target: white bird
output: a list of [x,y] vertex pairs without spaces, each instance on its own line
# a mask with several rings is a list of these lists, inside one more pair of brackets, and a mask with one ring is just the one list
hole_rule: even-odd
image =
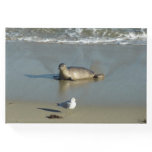
[[57,103],[57,105],[66,109],[74,109],[76,106],[76,100],[73,96],[70,100],[60,103]]

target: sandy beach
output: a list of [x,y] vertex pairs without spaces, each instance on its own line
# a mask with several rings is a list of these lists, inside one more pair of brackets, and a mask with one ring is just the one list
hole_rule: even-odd
[[[146,113],[145,108],[141,107],[103,107],[91,106],[87,107],[83,106],[79,107],[79,105],[76,109],[72,110],[68,110],[58,107],[54,104],[46,103],[43,104],[41,101],[41,103],[21,102],[7,102],[6,117],[6,122],[13,123],[100,123],[98,122],[105,123],[145,123],[145,117]],[[62,117],[63,118],[50,119],[47,117],[54,114]]]
[[[56,44],[29,42],[19,42],[6,42],[6,123],[43,123],[41,122],[50,123],[143,123],[146,119],[146,46],[120,45],[80,45]],[[105,73],[105,79],[100,81],[89,80],[72,82],[74,81],[60,81],[53,79],[58,73],[58,65],[63,62],[69,66],[82,66],[90,69],[98,73]],[[56,106],[56,103],[66,101],[72,97],[77,98],[77,105],[76,109],[70,111]],[[52,114],[64,117],[60,119],[49,119],[46,117]],[[53,110],[62,111],[57,113]]]

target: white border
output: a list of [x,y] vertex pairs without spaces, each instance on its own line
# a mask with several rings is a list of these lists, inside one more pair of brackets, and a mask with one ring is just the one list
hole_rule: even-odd
[[[109,152],[114,151],[120,152],[125,151],[136,151],[140,152],[152,150],[151,142],[152,140],[152,99],[151,95],[152,85],[152,26],[150,13],[152,14],[150,1],[138,0],[129,0],[125,1],[119,0],[107,0],[103,1],[99,0],[89,1],[77,0],[73,1],[69,0],[59,1],[60,0],[53,1],[45,0],[47,1],[15,0],[11,1],[7,0],[2,0],[0,7],[0,18],[1,22],[0,29],[0,70],[1,72],[0,81],[0,144],[1,142],[0,150],[16,152],[33,151],[68,151],[109,151]],[[126,28],[131,28],[135,27],[144,28],[148,28],[148,44],[147,51],[148,49],[147,58],[148,56],[147,65],[148,68],[147,73],[147,98],[148,124],[94,124],[85,125],[87,124],[5,124],[5,83],[5,27],[82,27],[119,28],[117,27]]]

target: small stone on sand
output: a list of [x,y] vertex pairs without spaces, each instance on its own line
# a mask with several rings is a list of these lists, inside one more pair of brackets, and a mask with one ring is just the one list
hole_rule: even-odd
[[52,119],[59,119],[64,118],[62,116],[54,115],[51,114],[50,116],[47,116],[47,118]]

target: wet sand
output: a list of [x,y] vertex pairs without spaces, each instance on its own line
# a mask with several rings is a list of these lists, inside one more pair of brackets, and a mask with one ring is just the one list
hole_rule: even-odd
[[[6,45],[6,122],[9,123],[17,122],[38,123],[44,122],[49,123],[94,123],[142,123],[146,118],[146,46],[134,46],[128,45],[124,46],[116,45],[75,45],[53,44],[49,44],[29,42],[7,42]],[[70,66],[82,66],[90,69],[98,73],[105,73],[105,79],[101,81],[88,80],[82,81],[59,81],[54,79],[58,72],[58,65],[63,62]],[[74,96],[77,100],[77,107],[72,111],[63,109],[56,106],[55,103],[64,101]],[[51,114],[61,115],[64,118],[58,119],[50,119],[46,118]],[[62,112],[50,111],[53,110],[58,110]]]

